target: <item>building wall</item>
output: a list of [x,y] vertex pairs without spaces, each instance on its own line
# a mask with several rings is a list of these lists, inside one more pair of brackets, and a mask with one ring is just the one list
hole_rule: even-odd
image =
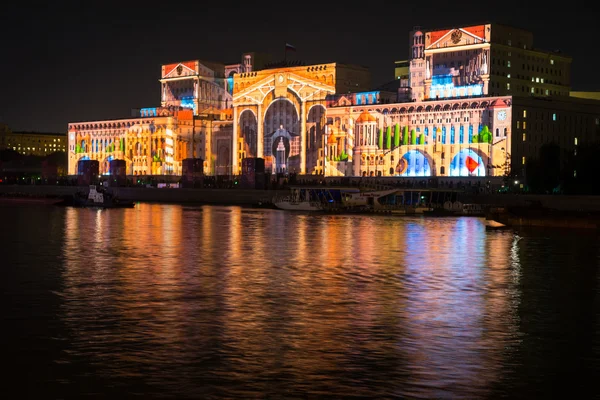
[[192,116],[191,110],[183,110],[177,113],[163,108],[157,116],[115,120],[69,123],[68,172],[71,176],[77,174],[77,164],[79,160],[85,159],[98,160],[100,164],[100,174],[110,174],[110,161],[114,159],[122,159],[126,161],[127,175],[181,175],[181,160],[190,156],[191,148],[189,144],[193,133]]
[[[495,96],[507,95],[518,96],[539,96],[568,95],[570,90],[570,77],[571,57],[555,52],[541,51],[533,47],[533,34],[525,30],[498,24],[485,24],[423,32],[419,31],[411,32],[411,82],[414,100],[490,95]],[[423,33],[425,38],[424,50],[419,39]],[[424,82],[420,81],[424,74]]]
[[525,176],[527,163],[539,157],[540,149],[544,144],[554,143],[560,146],[564,156],[575,151],[577,147],[587,143],[600,141],[600,101],[596,100],[564,97],[545,98],[533,97],[515,97],[513,103],[513,114],[512,163],[513,171],[521,176]]
[[[460,99],[431,102],[418,102],[327,108],[327,147],[324,153],[327,175],[364,176],[501,176],[506,172],[507,153],[510,148],[511,97],[500,98]],[[484,126],[490,133],[483,139]]]
[[12,132],[8,127],[5,129],[0,129],[0,149],[11,149],[25,155],[46,156],[55,152],[66,152],[67,142],[65,133],[48,133],[26,132]]

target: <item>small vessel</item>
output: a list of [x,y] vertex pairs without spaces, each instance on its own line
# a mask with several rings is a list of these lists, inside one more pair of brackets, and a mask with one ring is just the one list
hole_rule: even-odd
[[292,187],[290,190],[290,194],[285,196],[275,196],[272,200],[272,204],[278,209],[294,211],[322,211],[324,210],[322,198],[319,197],[320,192],[314,187]]
[[102,187],[98,187],[95,185],[90,185],[87,192],[82,191],[74,193],[72,201],[72,205],[78,207],[88,207],[111,208],[131,208],[135,206],[135,203],[131,201],[125,201],[120,199]]

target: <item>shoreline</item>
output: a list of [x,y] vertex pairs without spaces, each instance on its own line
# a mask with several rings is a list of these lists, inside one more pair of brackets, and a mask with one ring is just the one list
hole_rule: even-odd
[[[524,212],[519,212],[518,218],[511,218],[512,224],[529,225],[534,219],[550,222],[558,217],[562,219],[575,220],[582,219],[582,215],[595,216],[600,215],[600,196],[537,195],[509,194],[479,194],[475,195],[466,193],[462,195],[461,202],[465,204],[481,204],[491,208],[503,208],[507,210],[515,207]],[[232,205],[256,207],[267,207],[271,205],[274,196],[286,196],[289,192],[289,188],[279,189],[205,188],[159,188],[137,187],[112,187],[108,189],[121,199],[138,202],[182,204],[213,205]],[[33,185],[0,185],[0,197],[30,198],[53,198],[71,196],[87,186]],[[549,210],[551,215],[540,215],[535,209]],[[562,226],[571,224],[563,223]]]

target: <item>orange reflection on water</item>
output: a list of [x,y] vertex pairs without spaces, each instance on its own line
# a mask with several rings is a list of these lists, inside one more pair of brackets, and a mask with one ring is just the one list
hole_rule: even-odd
[[[484,390],[498,378],[507,335],[514,333],[515,296],[513,288],[515,261],[509,256],[513,240],[511,234],[486,233],[481,219],[427,219],[416,217],[303,215],[269,210],[253,210],[236,207],[192,207],[140,204],[135,209],[98,211],[75,209],[66,211],[64,317],[77,338],[73,350],[99,358],[108,373],[124,373],[121,363],[155,365],[212,360],[211,371],[218,377],[238,382],[251,393],[264,393],[279,384],[284,391],[286,383],[309,381],[314,392],[344,387],[356,395],[386,395],[372,390],[399,379],[408,384],[400,396],[440,397],[444,390],[460,395]],[[283,377],[275,383],[256,377],[271,373]],[[171,378],[162,385],[175,385],[186,377]],[[104,349],[101,355],[90,350],[90,346]]]

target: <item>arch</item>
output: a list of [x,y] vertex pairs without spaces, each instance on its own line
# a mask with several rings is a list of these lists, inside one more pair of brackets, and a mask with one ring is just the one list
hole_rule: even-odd
[[419,150],[410,150],[402,155],[396,166],[395,173],[396,175],[409,177],[418,176],[432,176],[432,171],[435,171],[432,159],[425,153]]
[[443,106],[443,110],[446,111],[450,110],[451,109],[451,105],[450,104],[446,104]]
[[487,158],[484,154],[485,160],[475,149],[469,148],[460,150],[451,161],[448,176],[486,176],[486,164]]
[[288,90],[288,97],[275,98],[271,102],[265,112],[263,129],[264,135],[264,149],[265,167],[268,169],[276,167],[276,158],[277,153],[278,139],[282,136],[284,137],[286,169],[291,171],[295,169],[300,170],[300,155],[302,150],[300,140],[300,120],[297,105],[293,102],[294,97],[288,98],[292,95]]
[[258,151],[257,134],[258,122],[256,114],[254,110],[249,108],[245,108],[240,112],[238,120],[238,131],[240,136],[243,140],[243,151],[247,157],[256,157]]
[[319,165],[319,148],[323,147],[323,138],[326,121],[325,119],[326,109],[322,104],[312,104],[307,113],[306,130],[306,169],[307,173],[317,170]]

